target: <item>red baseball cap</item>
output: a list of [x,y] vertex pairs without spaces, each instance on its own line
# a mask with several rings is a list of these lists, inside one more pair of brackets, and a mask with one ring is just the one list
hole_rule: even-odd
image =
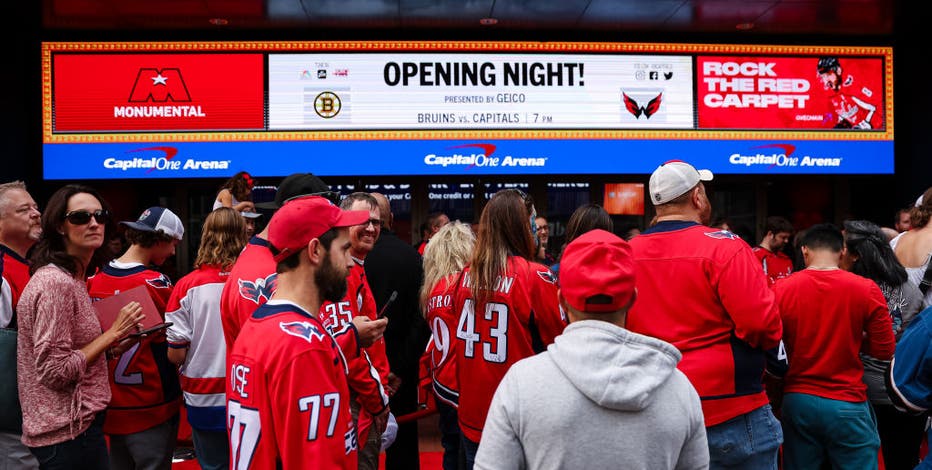
[[561,294],[568,304],[576,310],[589,313],[605,313],[619,311],[629,303],[635,291],[635,264],[630,245],[618,236],[604,230],[596,229],[585,233],[567,245],[561,259],[559,278]]
[[319,196],[307,196],[291,200],[284,204],[271,218],[268,229],[268,240],[276,253],[274,258],[277,263],[307,246],[312,239],[319,237],[332,228],[359,225],[369,220],[369,212],[364,210],[352,211],[342,210],[327,199]]

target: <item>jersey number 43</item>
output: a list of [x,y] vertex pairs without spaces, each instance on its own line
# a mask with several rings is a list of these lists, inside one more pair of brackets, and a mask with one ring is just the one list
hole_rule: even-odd
[[507,304],[495,302],[486,303],[483,317],[486,322],[491,322],[492,326],[489,329],[489,338],[483,339],[476,330],[475,303],[473,299],[466,299],[463,306],[457,327],[456,336],[464,341],[464,353],[466,357],[471,358],[475,356],[476,343],[481,343],[483,359],[489,362],[498,363],[505,363],[507,359],[507,346],[508,314],[509,308]]

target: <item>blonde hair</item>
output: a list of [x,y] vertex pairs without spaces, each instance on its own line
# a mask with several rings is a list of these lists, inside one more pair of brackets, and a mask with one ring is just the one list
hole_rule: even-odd
[[204,224],[197,256],[194,266],[199,269],[202,265],[218,265],[225,270],[230,269],[247,242],[244,217],[234,209],[226,207],[221,207],[208,214]]
[[[461,271],[470,259],[475,243],[475,237],[469,225],[458,221],[454,221],[442,227],[430,240],[426,246],[423,254],[424,280],[420,294],[421,310],[426,313],[427,302],[433,289],[439,281],[450,275]],[[451,290],[456,286],[450,286]]]

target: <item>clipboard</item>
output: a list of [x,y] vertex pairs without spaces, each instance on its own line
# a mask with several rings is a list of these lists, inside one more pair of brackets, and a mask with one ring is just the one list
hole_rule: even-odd
[[162,317],[149,294],[148,290],[145,285],[140,285],[131,289],[120,292],[109,297],[104,298],[93,303],[97,313],[98,318],[100,322],[102,331],[107,331],[112,325],[117,318],[121,309],[127,304],[132,301],[138,302],[142,307],[142,311],[146,317],[142,320],[143,329],[150,328],[163,322]]

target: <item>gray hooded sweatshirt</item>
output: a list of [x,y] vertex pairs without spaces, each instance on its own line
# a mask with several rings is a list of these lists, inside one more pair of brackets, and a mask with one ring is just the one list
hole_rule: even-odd
[[661,340],[637,334],[604,321],[585,320],[570,324],[545,352],[518,362],[511,367],[498,387],[491,404],[475,463],[476,470],[529,469],[705,469],[709,467],[709,452],[700,401],[697,393],[686,377],[675,367],[682,356],[675,347]]

